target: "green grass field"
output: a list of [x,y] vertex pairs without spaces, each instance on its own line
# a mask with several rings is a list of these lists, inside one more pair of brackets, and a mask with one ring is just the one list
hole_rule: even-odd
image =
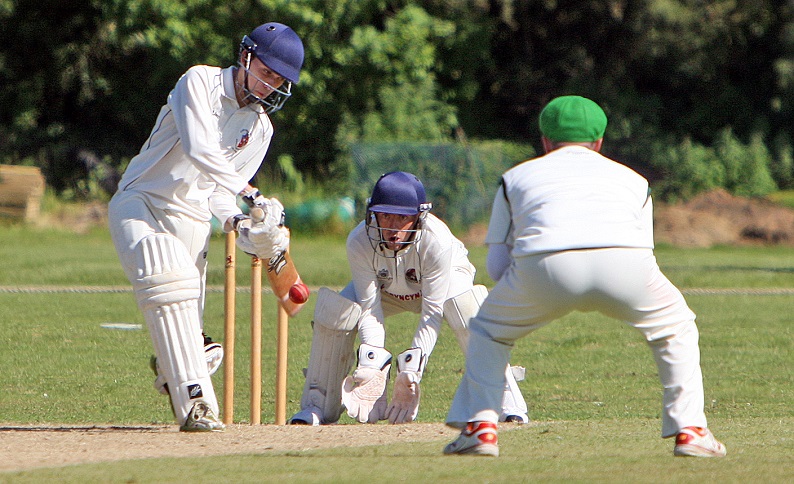
[[[148,460],[145,466],[129,461],[0,474],[0,482],[171,482],[352,481],[456,481],[467,479],[477,482],[536,481],[656,482],[666,480],[685,482],[787,482],[794,478],[794,371],[792,366],[794,281],[794,248],[724,248],[689,250],[660,247],[656,253],[662,269],[683,291],[698,316],[708,417],[715,434],[728,445],[727,459],[673,459],[671,442],[660,439],[660,388],[650,352],[633,329],[593,313],[574,313],[518,342],[511,361],[527,368],[527,379],[520,383],[534,425],[501,434],[501,458],[487,459],[441,456],[445,441],[288,452],[268,451],[260,455]],[[0,225],[0,311],[4,340],[0,363],[3,372],[0,396],[0,426],[172,424],[168,401],[153,390],[148,362],[152,349],[146,329],[125,331],[102,328],[103,323],[144,324],[105,229],[84,235]],[[451,333],[445,328],[423,379],[419,422],[442,422],[465,363]],[[342,238],[294,235],[291,251],[308,285],[341,287],[349,277]],[[297,412],[311,337],[312,297],[304,310],[289,323],[288,415]],[[223,293],[216,289],[223,281],[223,239],[212,238],[206,307],[206,331],[222,340]],[[263,330],[263,424],[273,424],[275,331],[275,302],[266,294]],[[248,402],[248,296],[238,295],[236,402]],[[405,349],[415,328],[415,316],[402,315],[387,321],[387,348],[395,354]],[[471,247],[471,260],[480,270],[477,281],[492,286],[484,271],[484,248]],[[238,287],[248,286],[248,271],[241,256],[238,260]],[[238,403],[234,420],[247,421],[247,406]],[[222,395],[221,371],[215,376],[217,395]],[[340,423],[355,425],[345,415]]]

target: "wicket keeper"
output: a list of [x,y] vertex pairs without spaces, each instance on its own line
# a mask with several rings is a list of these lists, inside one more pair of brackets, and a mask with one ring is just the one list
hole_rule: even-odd
[[[415,421],[419,409],[420,383],[441,329],[442,320],[446,320],[464,352],[468,341],[468,321],[475,314],[487,291],[484,286],[473,284],[475,269],[468,259],[468,251],[440,219],[431,214],[423,184],[411,173],[393,172],[384,175],[378,180],[368,201],[365,220],[352,230],[347,239],[347,255],[353,279],[339,294],[324,287],[319,290],[314,316],[312,344],[300,411],[291,418],[291,424],[321,425],[337,422],[345,407],[349,416],[362,423],[376,423],[382,419],[394,424]],[[397,355],[396,372],[391,402],[387,402],[387,388],[393,356],[386,348],[385,318],[403,311],[419,315],[418,325],[408,348]],[[516,382],[513,368],[505,363],[501,370],[500,420],[521,423],[528,421],[526,404]],[[349,376],[355,357],[354,342],[357,335],[360,340],[357,369]]]

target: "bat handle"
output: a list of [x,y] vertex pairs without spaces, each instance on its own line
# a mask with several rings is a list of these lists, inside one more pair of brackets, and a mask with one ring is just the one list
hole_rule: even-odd
[[263,209],[259,207],[254,207],[250,208],[249,213],[253,222],[258,223],[263,221],[265,217],[265,213]]

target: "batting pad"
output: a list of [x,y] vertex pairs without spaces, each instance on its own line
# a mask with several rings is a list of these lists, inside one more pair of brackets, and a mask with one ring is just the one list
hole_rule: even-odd
[[141,308],[157,307],[161,305],[193,299],[198,300],[201,294],[200,289],[200,275],[185,246],[181,241],[168,234],[154,234],[143,238],[135,248],[135,256],[138,275],[133,284],[138,303]]
[[218,404],[207,369],[199,314],[200,278],[198,271],[181,241],[167,234],[154,234],[144,238],[136,248],[136,257],[139,262],[139,276],[133,284],[138,302],[145,317],[154,348],[160,373],[166,379],[177,423],[184,423],[191,408],[197,399],[204,400],[217,414]]
[[312,405],[322,411],[322,424],[335,423],[342,414],[341,391],[342,382],[351,369],[355,358],[354,343],[358,322],[361,315],[361,307],[356,303],[325,287],[320,287],[315,308],[311,351],[301,403],[302,410]]
[[468,345],[468,328],[470,319],[477,314],[488,293],[487,288],[483,285],[474,285],[471,289],[455,297],[446,300],[443,305],[444,317],[455,335],[464,354]]

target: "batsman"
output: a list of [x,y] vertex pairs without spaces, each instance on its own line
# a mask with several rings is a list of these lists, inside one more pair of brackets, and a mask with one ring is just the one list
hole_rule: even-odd
[[[416,420],[420,401],[420,383],[437,340],[443,319],[447,321],[464,353],[468,343],[468,320],[476,314],[487,293],[485,286],[473,285],[475,269],[468,259],[468,251],[441,220],[430,213],[431,205],[426,199],[425,187],[416,176],[405,172],[392,172],[382,176],[377,182],[367,204],[366,219],[349,233],[346,245],[352,280],[339,294],[325,287],[319,290],[314,315],[312,345],[301,402],[301,410],[290,419],[291,424],[319,425],[336,423],[346,407],[347,415],[364,424],[387,420],[394,425]],[[398,354],[391,403],[386,396],[393,356],[386,348],[385,318],[403,312],[419,314],[419,322],[408,348]],[[520,369],[507,365],[505,369],[506,382],[504,386],[501,421],[528,423],[527,408],[514,374]],[[358,364],[352,375],[348,375],[358,354]],[[361,340],[358,352],[354,348],[356,336]]]
[[[154,346],[157,378],[154,386],[169,396],[180,431],[219,431],[224,429],[210,375],[220,366],[223,348],[203,337],[207,258],[212,216],[223,222],[224,232],[238,231],[237,244],[244,251],[266,260],[288,248],[289,232],[281,224],[284,209],[278,200],[266,198],[248,184],[258,170],[269,147],[274,129],[269,114],[280,110],[298,81],[304,57],[303,43],[289,26],[273,22],[261,25],[241,40],[236,65],[225,68],[197,65],[184,73],[168,96],[143,147],[130,162],[109,205],[109,223],[114,244],[145,320]],[[238,206],[237,195],[266,211],[264,221],[253,222]]]

